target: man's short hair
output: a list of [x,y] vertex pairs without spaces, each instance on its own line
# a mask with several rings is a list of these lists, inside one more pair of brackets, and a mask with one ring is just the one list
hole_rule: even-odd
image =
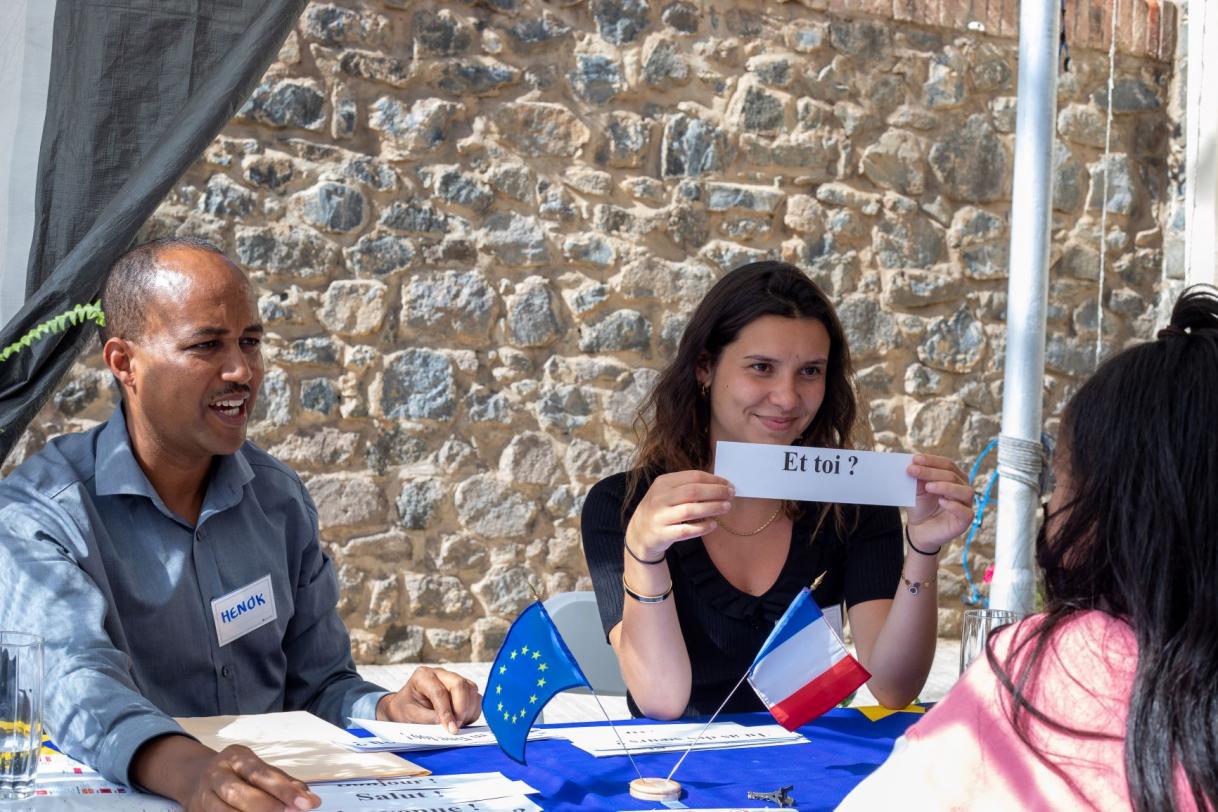
[[135,340],[141,337],[145,326],[145,306],[152,295],[157,274],[161,267],[158,260],[164,251],[174,248],[187,247],[210,252],[226,258],[222,250],[209,241],[196,237],[182,236],[156,239],[132,248],[118,259],[108,272],[102,291],[101,302],[106,321],[105,327],[101,328],[102,343],[113,337]]

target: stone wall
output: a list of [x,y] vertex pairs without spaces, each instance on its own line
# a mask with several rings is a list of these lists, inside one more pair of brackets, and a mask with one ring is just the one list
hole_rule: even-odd
[[[342,581],[341,607],[360,661],[489,660],[511,617],[530,599],[529,582],[549,591],[589,588],[577,533],[581,497],[596,479],[629,465],[636,406],[673,350],[689,311],[722,272],[753,258],[778,257],[800,264],[834,298],[847,329],[877,448],[937,451],[969,464],[999,429],[1015,101],[1016,41],[971,31],[757,0],[488,0],[440,3],[350,1],[311,4],[252,99],[165,200],[144,235],[189,234],[211,238],[247,267],[260,289],[268,371],[251,437],[302,473],[319,507],[323,539]],[[1148,334],[1163,267],[1160,242],[1173,123],[1167,111],[1170,65],[1132,54],[1118,59],[1111,157],[1104,163],[1107,54],[1074,46],[1072,71],[1061,76],[1045,406],[1053,416],[1094,363],[1102,179],[1107,172],[1109,210],[1103,328],[1108,348]],[[10,466],[49,437],[106,418],[114,396],[96,354],[78,367],[24,439]],[[955,634],[964,587],[959,555],[952,552],[940,577],[941,631]],[[978,581],[993,549],[985,532],[971,559]]]

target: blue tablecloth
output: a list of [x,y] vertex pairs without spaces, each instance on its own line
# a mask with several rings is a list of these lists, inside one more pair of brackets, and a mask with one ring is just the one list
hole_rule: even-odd
[[[922,715],[902,711],[873,722],[856,709],[835,709],[799,730],[811,743],[770,747],[692,752],[674,777],[686,788],[680,802],[691,808],[761,806],[767,804],[746,800],[746,791],[772,791],[784,785],[795,785],[791,792],[801,812],[834,809],[851,789],[885,760],[896,738]],[[546,810],[609,810],[665,808],[629,797],[627,784],[636,776],[627,757],[596,758],[562,740],[538,740],[527,744],[527,767],[515,763],[494,746],[403,754],[437,774],[501,770],[508,778],[524,780],[541,792],[531,798]],[[634,758],[645,776],[665,777],[681,753],[639,755]],[[760,713],[720,717],[746,725],[773,724],[772,716]]]

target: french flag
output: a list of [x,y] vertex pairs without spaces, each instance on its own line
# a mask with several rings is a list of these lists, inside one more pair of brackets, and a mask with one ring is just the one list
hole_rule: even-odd
[[796,596],[760,650],[749,671],[748,681],[775,718],[785,728],[792,731],[829,710],[867,681],[871,676],[849,653],[812,598],[808,589],[804,588]]

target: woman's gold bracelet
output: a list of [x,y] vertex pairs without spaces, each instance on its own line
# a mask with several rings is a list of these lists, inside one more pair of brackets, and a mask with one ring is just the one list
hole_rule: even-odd
[[673,586],[671,579],[668,586],[665,591],[658,595],[644,595],[633,590],[627,583],[623,574],[622,579],[622,583],[625,594],[636,601],[647,604],[652,604],[661,603],[668,599],[672,592]]

